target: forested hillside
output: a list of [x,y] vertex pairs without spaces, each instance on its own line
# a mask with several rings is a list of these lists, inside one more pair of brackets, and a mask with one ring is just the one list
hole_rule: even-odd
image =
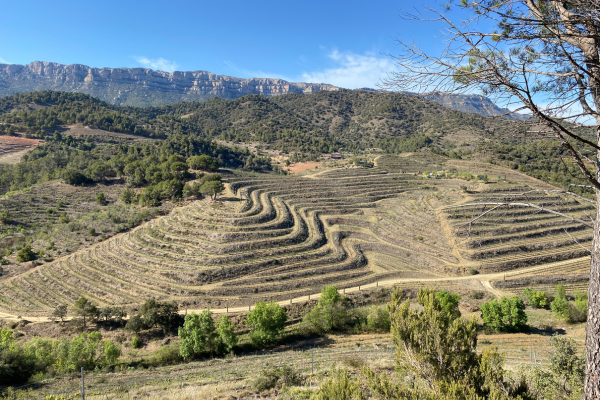
[[[251,142],[286,153],[296,153],[293,159],[318,159],[322,154],[336,151],[359,152],[375,149],[388,153],[413,152],[423,149],[454,158],[481,156],[487,160],[505,164],[540,179],[565,187],[583,182],[579,172],[569,159],[569,155],[551,138],[539,143],[539,137],[531,133],[529,125],[500,118],[488,118],[475,114],[458,112],[414,96],[398,93],[378,93],[356,90],[341,90],[336,92],[323,91],[308,95],[291,94],[268,98],[260,95],[250,95],[233,100],[213,98],[203,102],[185,102],[163,106],[143,108],[111,105],[84,94],[48,91],[17,94],[0,99],[0,133],[43,139],[49,142],[28,156],[18,168],[4,167],[0,183],[3,188],[17,188],[46,179],[57,177],[57,171],[69,166],[79,152],[90,152],[91,156],[78,156],[90,161],[79,169],[85,170],[101,156],[109,159],[119,153],[119,149],[101,144],[100,149],[92,149],[84,139],[69,138],[64,133],[71,126],[89,126],[109,132],[120,132],[159,140],[184,134],[190,140],[219,140],[234,144]],[[224,166],[249,165],[246,161],[249,155],[230,157],[218,152]],[[38,159],[57,159],[53,167],[33,167],[44,163]],[[266,169],[266,160],[260,160],[258,170]],[[58,143],[68,139],[70,144]]]

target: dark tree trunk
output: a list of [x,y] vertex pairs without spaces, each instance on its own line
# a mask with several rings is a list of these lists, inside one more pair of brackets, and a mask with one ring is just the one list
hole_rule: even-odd
[[[590,276],[588,292],[588,314],[586,330],[586,372],[584,392],[584,400],[600,400],[600,207],[597,202],[596,219],[595,217],[591,259]],[[600,151],[597,151],[596,176],[600,180]],[[596,200],[600,199],[600,189],[596,189]],[[598,143],[600,143],[600,125],[597,129]]]
[[[594,233],[588,295],[588,317],[586,331],[586,365],[585,398],[587,400],[600,400],[600,250],[598,247],[600,244],[600,207],[598,207],[594,229]],[[600,191],[596,189],[596,194],[600,199]]]

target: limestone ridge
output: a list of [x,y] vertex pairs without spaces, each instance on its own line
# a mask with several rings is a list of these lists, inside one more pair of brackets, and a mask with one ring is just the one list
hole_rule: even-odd
[[499,107],[488,98],[480,95],[470,94],[471,95],[461,94],[448,94],[444,95],[443,94],[428,96],[427,99],[434,101],[443,106],[460,111],[475,113],[486,116],[497,116],[504,115],[508,118],[518,120],[523,120],[528,118],[531,116],[512,112],[508,109]]
[[57,63],[36,61],[26,65],[0,64],[0,97],[19,92],[25,92],[43,90],[55,90],[87,93],[110,103],[141,106],[165,104],[189,100],[204,100],[211,97],[220,97],[226,99],[232,99],[251,94],[261,94],[265,96],[273,96],[290,93],[307,94],[323,90],[336,91],[341,89],[330,84],[294,83],[280,79],[260,78],[244,79],[215,74],[205,71],[176,71],[171,73],[143,68],[92,68],[81,64],[63,65]]
[[[244,79],[215,74],[205,71],[176,71],[172,73],[143,68],[93,68],[79,64],[65,65],[49,62],[36,61],[26,65],[0,64],[0,97],[20,92],[50,90],[86,93],[112,104],[138,106],[153,106],[176,103],[183,101],[201,101],[213,97],[218,97],[230,100],[251,94],[260,94],[266,96],[274,96],[291,93],[308,94],[320,91],[337,91],[341,88],[328,84],[316,83],[294,83],[280,79],[260,78]],[[483,96],[471,95],[448,94],[427,97],[445,107],[460,111],[475,113],[485,116],[495,116],[504,115],[512,119],[524,119],[528,117],[498,107],[489,99]],[[377,89],[363,88],[361,90],[372,92],[381,92]]]
[[[484,96],[473,94],[457,94],[449,93],[447,94],[438,94],[425,96],[426,99],[433,101],[445,107],[463,112],[476,113],[486,117],[497,116],[503,116],[510,119],[517,120],[525,120],[531,117],[531,115],[512,112],[508,109],[499,107],[491,100]],[[360,88],[362,90],[374,93],[384,92],[385,90],[369,88]],[[411,95],[418,95],[413,92],[402,92]]]

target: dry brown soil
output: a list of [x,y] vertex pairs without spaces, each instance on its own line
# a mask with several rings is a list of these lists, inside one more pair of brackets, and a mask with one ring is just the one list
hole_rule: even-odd
[[287,168],[288,172],[293,173],[299,173],[322,165],[324,163],[320,162],[308,162],[304,163],[298,163],[292,164]]

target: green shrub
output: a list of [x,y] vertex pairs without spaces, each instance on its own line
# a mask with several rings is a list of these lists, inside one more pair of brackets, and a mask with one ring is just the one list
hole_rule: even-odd
[[[477,323],[474,317],[468,321],[462,318],[454,318],[451,313],[443,309],[435,297],[435,291],[428,289],[421,289],[418,295],[419,302],[423,305],[422,311],[411,308],[410,300],[402,301],[402,294],[398,291],[392,295],[392,300],[388,305],[392,327],[392,340],[397,351],[396,360],[396,370],[403,371],[403,376],[407,376],[411,379],[391,379],[388,375],[366,368],[362,368],[373,399],[467,399],[484,398],[488,399],[513,398],[510,383],[505,381],[502,356],[493,345],[483,349],[481,353],[477,353]],[[323,398],[353,398],[342,393],[338,393]]]
[[550,343],[553,349],[549,360],[550,364],[549,368],[543,369],[538,366],[524,370],[523,377],[528,387],[529,398],[546,399],[582,399],[585,373],[585,358],[583,354],[579,354],[576,343],[573,339],[560,336],[554,336],[550,339]]
[[75,186],[78,186],[88,182],[89,180],[85,175],[76,170],[72,169],[66,169],[62,174],[63,181],[67,184]]
[[304,316],[304,321],[311,325],[317,332],[322,333],[328,332],[336,329],[340,329],[347,325],[349,321],[349,316],[347,310],[347,299],[339,294],[337,287],[332,285],[322,289],[320,298],[317,305],[308,313]]
[[21,262],[25,262],[34,260],[36,257],[35,253],[32,251],[32,247],[30,245],[26,245],[17,252],[16,261]]
[[471,298],[479,300],[483,299],[485,297],[485,293],[483,292],[475,292],[470,295]]
[[365,400],[368,398],[365,392],[360,387],[358,380],[352,378],[348,370],[334,368],[331,372],[330,377],[323,382],[315,394],[315,400]]
[[172,343],[162,346],[156,350],[152,357],[152,360],[155,365],[170,365],[178,363],[182,361],[179,347],[177,343]]
[[234,331],[234,324],[230,321],[226,315],[223,315],[216,329],[219,335],[220,341],[219,352],[229,352],[236,346],[238,342],[238,338]]
[[469,271],[469,272],[471,275],[475,275],[479,274],[479,271],[473,268],[472,267]]
[[206,309],[199,314],[192,313],[185,316],[185,320],[183,326],[178,330],[180,354],[183,359],[188,360],[196,357],[202,354],[213,354],[217,352],[219,345],[219,336],[216,331],[211,311]]
[[66,224],[70,222],[70,220],[67,215],[66,212],[63,212],[59,217],[58,221],[63,224]]
[[546,308],[548,305],[548,300],[545,291],[535,291],[530,288],[525,288],[523,293],[528,303],[531,307],[540,309],[541,308]]
[[253,311],[248,314],[246,319],[245,324],[252,327],[250,334],[251,339],[254,344],[262,346],[272,344],[279,335],[283,329],[287,320],[287,314],[285,309],[275,302],[266,303],[264,302],[257,302]]
[[584,322],[587,320],[588,306],[588,297],[587,293],[579,291],[575,291],[575,301],[574,308],[577,312],[572,314],[571,319],[575,322]]
[[494,331],[519,331],[525,329],[527,321],[527,315],[524,310],[525,306],[522,300],[517,295],[509,298],[505,297],[501,298],[500,303],[496,300],[484,303],[481,308],[482,318],[486,327]]
[[10,221],[10,219],[8,211],[5,209],[3,209],[0,213],[0,223],[5,224],[9,223]]
[[377,306],[372,306],[369,308],[369,312],[367,316],[367,326],[370,331],[381,332],[389,332],[391,326],[390,322],[389,313],[385,307]]
[[103,193],[98,193],[96,196],[96,203],[100,205],[104,205],[107,204],[107,198],[105,194]]
[[557,318],[570,323],[570,307],[568,302],[566,298],[566,292],[563,284],[558,284],[556,287],[556,296],[554,300],[550,303],[550,307],[553,313]]
[[90,228],[89,230],[89,234],[92,236],[96,236],[96,232],[95,228]]
[[132,348],[137,349],[140,345],[140,341],[138,337],[137,336],[133,336],[131,340],[131,344]]
[[293,367],[285,365],[279,368],[270,366],[262,369],[262,370],[258,377],[253,381],[252,386],[253,390],[260,392],[268,391],[274,388],[280,389],[284,387],[297,386],[301,385],[304,380],[300,373],[295,369]]
[[448,291],[439,291],[435,293],[435,299],[439,302],[439,306],[444,310],[450,314],[453,318],[457,318],[461,316],[459,309],[459,303],[461,296],[457,294],[446,292]]
[[135,193],[132,189],[127,188],[122,192],[121,197],[121,201],[126,204],[130,204],[136,201],[137,197]]

